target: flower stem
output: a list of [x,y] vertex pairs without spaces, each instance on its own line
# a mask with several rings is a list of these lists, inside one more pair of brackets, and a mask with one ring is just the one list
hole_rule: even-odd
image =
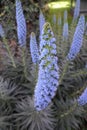
[[3,37],[3,41],[7,50],[12,63],[14,68],[16,68],[16,65],[12,55],[8,44],[7,45],[7,41],[5,37]]
[[25,52],[25,48],[22,48],[22,59],[23,63],[24,71],[25,78],[27,78],[27,70],[26,63]]

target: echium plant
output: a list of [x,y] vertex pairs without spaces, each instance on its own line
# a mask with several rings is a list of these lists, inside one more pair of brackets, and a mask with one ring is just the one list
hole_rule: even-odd
[[62,24],[62,20],[61,15],[59,15],[58,20],[58,26],[61,26]]
[[56,43],[55,43],[56,41],[53,33],[49,23],[46,23],[43,28],[42,30],[40,46],[40,54],[39,58],[40,62],[39,67],[38,78],[37,83],[35,88],[34,101],[35,109],[36,107],[37,111],[40,111],[44,109],[50,104],[52,99],[55,95],[56,91],[58,87],[59,81],[58,83],[59,77],[59,69],[57,63],[58,62],[56,47]]
[[73,20],[77,20],[80,14],[80,0],[76,0],[76,5],[75,6],[74,13]]
[[45,18],[42,11],[40,9],[39,19],[39,23],[40,35],[41,35],[42,30],[43,26],[45,23]]
[[67,15],[67,11],[64,11],[64,19],[63,32],[63,40],[67,40],[68,38],[68,26]]
[[22,58],[24,69],[24,74],[27,79],[27,73],[26,60],[25,51],[26,53],[26,47],[25,49],[26,45],[26,24],[25,17],[24,16],[22,7],[21,2],[20,0],[16,0],[16,14],[17,28],[18,42],[20,46],[21,48],[22,46]]
[[54,13],[53,18],[53,24],[56,24],[56,15]]
[[85,27],[85,20],[84,15],[81,15],[79,19],[79,21],[74,34],[72,43],[67,57],[68,60],[73,60],[79,52],[82,46],[83,39]]
[[26,24],[23,12],[22,6],[20,0],[16,0],[16,15],[17,27],[18,41],[19,45],[22,46],[26,44]]
[[[86,110],[84,105],[87,105],[87,70],[86,66],[87,60],[87,48],[84,44],[85,40],[84,34],[85,22],[84,14],[80,16],[78,23],[76,27],[72,24],[73,30],[69,28],[69,32],[75,30],[75,34],[70,37],[69,33],[68,40],[64,41],[62,40],[63,38],[62,32],[63,28],[62,27],[61,20],[59,21],[57,33],[55,33],[59,40],[56,40],[51,27],[49,23],[46,23],[42,22],[41,25],[40,42],[38,47],[37,41],[34,33],[31,33],[30,38],[30,46],[31,58],[30,57],[29,51],[27,51],[26,40],[26,24],[20,0],[16,0],[16,14],[17,26],[19,45],[18,47],[20,55],[22,54],[22,59],[21,56],[17,59],[14,56],[13,59],[16,59],[16,67],[13,67],[6,63],[6,68],[4,69],[0,78],[0,129],[5,130],[9,130],[7,129],[14,130],[55,130],[85,130],[83,122],[82,122],[85,118],[83,110],[87,111]],[[35,70],[36,77],[31,75],[33,75],[32,66],[38,66],[38,74]],[[4,32],[2,26],[0,26],[0,35],[4,38]],[[65,23],[67,20],[67,14],[65,11]],[[41,21],[44,21],[42,17]],[[10,57],[11,55],[13,53],[10,53]],[[20,60],[23,59],[23,62]],[[32,57],[32,63],[31,61]],[[57,41],[57,46],[56,44]],[[4,44],[7,45],[9,44]],[[24,73],[23,71],[24,68]],[[27,71],[27,76],[26,74]],[[25,72],[25,77],[24,75]],[[82,129],[81,127],[82,124]]]

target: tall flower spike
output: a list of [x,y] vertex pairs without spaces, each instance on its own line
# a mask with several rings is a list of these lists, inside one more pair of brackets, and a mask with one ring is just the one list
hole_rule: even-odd
[[63,40],[67,40],[68,38],[68,26],[67,15],[67,11],[64,11],[64,20],[63,33]]
[[4,29],[3,28],[1,24],[0,25],[0,35],[1,37],[5,37]]
[[18,41],[21,47],[22,46],[25,44],[26,44],[26,24],[23,12],[21,2],[20,0],[16,0],[16,15],[17,27]]
[[53,23],[56,24],[56,15],[54,13],[53,18]]
[[79,18],[80,10],[80,0],[76,0],[76,3],[74,11],[74,15],[73,20],[77,20],[78,16]]
[[39,52],[36,40],[36,37],[34,32],[32,32],[30,38],[30,50],[33,63],[36,63],[34,64],[38,63],[39,59]]
[[51,101],[52,98],[54,97],[59,84],[58,79],[59,81],[59,69],[57,64],[58,60],[57,56],[55,55],[57,54],[56,47],[56,43],[55,43],[56,41],[54,37],[54,35],[52,31],[49,23],[46,23],[43,28],[41,37],[40,48],[40,54],[39,58],[40,62],[39,67],[38,79],[35,89],[34,100],[34,104],[37,111],[39,111],[45,109]]
[[45,23],[45,18],[41,10],[40,9],[39,21],[40,34],[41,35],[42,30],[43,26]]
[[67,22],[67,10],[65,10],[64,13],[64,23]]
[[87,102],[87,87],[78,99],[78,104],[82,106],[86,104]]
[[82,45],[84,32],[85,26],[85,20],[84,15],[81,15],[79,19],[79,21],[75,31],[73,39],[70,50],[69,51],[67,58],[69,60],[73,60],[79,52]]
[[62,24],[61,15],[59,15],[58,20],[58,26],[61,26]]
[[64,22],[63,31],[63,40],[67,40],[68,38],[68,22],[66,22],[65,24]]

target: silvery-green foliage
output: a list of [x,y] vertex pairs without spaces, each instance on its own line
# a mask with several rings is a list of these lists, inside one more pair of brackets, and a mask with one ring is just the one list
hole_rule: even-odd
[[86,88],[79,97],[77,101],[78,101],[78,104],[82,106],[86,104],[87,104],[87,88]]
[[45,23],[45,18],[42,11],[40,9],[39,19],[39,23],[40,35],[41,35],[42,30],[43,26]]
[[73,60],[79,52],[82,46],[83,38],[85,26],[85,20],[84,15],[81,15],[78,22],[76,29],[74,34],[72,43],[67,57],[68,60]]
[[26,44],[26,24],[25,17],[24,16],[22,7],[21,2],[20,0],[16,0],[16,15],[17,27],[18,41],[19,45],[22,46],[25,44]]
[[7,128],[7,130],[12,127],[9,126],[13,126],[12,125],[10,121],[11,119],[11,115],[13,111],[13,104],[15,104],[16,95],[17,87],[15,84],[8,79],[4,79],[4,78],[0,76],[0,128],[2,128],[2,130],[6,130]]
[[33,98],[32,98],[28,96],[29,97],[26,97],[25,99],[21,99],[23,100],[17,102],[16,107],[16,111],[17,113],[15,117],[15,123],[19,124],[17,125],[17,129],[18,128],[21,130],[55,130],[53,129],[55,126],[56,120],[54,116],[54,111],[55,110],[51,109],[51,104],[49,107],[42,111],[38,111],[40,112],[36,111],[36,110],[34,106],[34,102]]
[[[56,126],[55,130],[79,130],[79,125],[82,123],[80,117],[81,119],[83,111],[81,110],[83,110],[80,106],[78,109],[78,105],[73,102],[75,101],[69,100],[69,98],[65,101],[63,99],[59,99],[61,100],[55,99],[58,100],[57,103],[56,101],[57,109],[56,114],[58,121],[57,119],[58,123],[57,121],[57,128]],[[79,118],[76,118],[77,117]],[[73,125],[74,124],[76,125]]]
[[79,18],[80,10],[80,0],[76,0],[76,2],[74,12],[73,20],[77,20],[78,16]]
[[30,36],[30,49],[32,60],[33,63],[35,64],[39,62],[39,52],[37,43],[35,33],[32,32]]
[[16,84],[12,83],[9,79],[4,80],[1,76],[0,78],[0,99],[4,101],[9,102],[11,100],[15,100],[16,96],[16,92],[17,88]]
[[34,104],[37,111],[40,111],[46,108],[49,104],[49,102],[50,104],[53,97],[54,97],[59,84],[58,79],[59,81],[59,69],[57,63],[58,62],[56,47],[56,43],[55,43],[56,41],[53,33],[49,23],[46,23],[43,28],[41,36],[40,49],[40,54],[39,58],[40,62],[39,67],[38,78],[37,83],[35,89],[34,100]]
[[4,29],[3,28],[1,24],[0,25],[0,35],[1,37],[5,37]]

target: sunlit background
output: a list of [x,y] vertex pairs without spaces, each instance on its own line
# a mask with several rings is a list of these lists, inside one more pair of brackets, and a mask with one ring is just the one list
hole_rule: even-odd
[[68,1],[61,1],[57,2],[51,2],[48,4],[49,8],[54,9],[67,8],[71,7],[70,6],[70,2]]

